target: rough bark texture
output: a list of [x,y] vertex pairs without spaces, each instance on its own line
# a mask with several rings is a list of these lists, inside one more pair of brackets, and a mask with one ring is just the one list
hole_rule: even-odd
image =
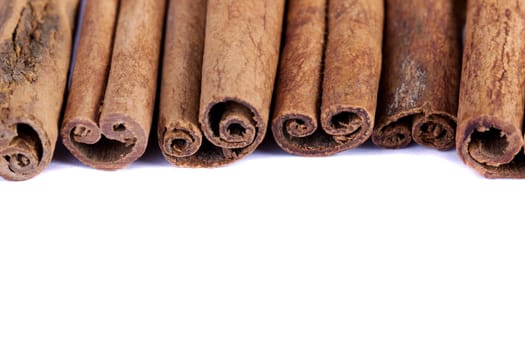
[[206,17],[206,0],[171,0],[168,9],[165,39],[160,112],[158,131],[159,146],[165,158],[171,163],[177,165],[184,165],[188,159],[199,151],[202,144],[203,136],[198,122],[202,63]]
[[506,1],[492,0],[472,0],[468,2],[466,32],[458,116],[457,149],[461,159],[486,177],[514,177],[525,178],[525,156],[523,152],[523,124],[525,93],[525,1],[521,0]]
[[105,0],[87,2],[70,95],[62,128],[62,136],[64,143],[74,156],[84,163],[96,168],[109,170],[122,168],[138,159],[145,151],[151,126],[156,93],[158,68],[165,10],[165,0]]
[[[329,155],[358,146],[368,139],[371,134],[374,122],[381,65],[381,53],[383,26],[383,4],[382,0],[364,1],[309,1],[293,0],[288,2],[288,10],[285,43],[280,64],[279,79],[272,127],[273,135],[280,147],[290,153],[309,156]],[[325,53],[325,61],[323,66],[323,51],[326,21],[328,30]]]
[[196,153],[177,161],[177,165],[197,167],[213,167],[232,162],[254,151],[264,138],[268,124],[269,112],[278,62],[284,7],[284,0],[208,0],[202,72],[201,92],[199,114],[199,125],[204,136],[202,144]]
[[373,136],[373,142],[377,145],[388,148],[398,148],[405,147],[413,140],[420,144],[442,150],[450,149],[454,146],[460,74],[462,17],[464,2],[455,0],[386,0],[386,22],[383,71],[382,75],[380,109],[376,126]]
[[319,127],[319,113],[321,97],[322,67],[325,40],[327,0],[289,0],[287,6],[286,32],[284,39],[284,45],[280,60],[274,112],[272,120],[272,130],[274,138],[281,148],[290,153],[300,155],[314,155],[329,151],[332,138]]
[[79,0],[1,0],[0,6],[0,176],[10,180],[25,180],[37,175],[49,164],[53,155],[57,138],[60,113],[63,101],[70,59],[75,19]]
[[323,129],[328,133],[332,135],[337,144],[345,144],[345,149],[356,147],[365,142],[371,135],[374,128],[378,89],[380,77],[382,57],[382,45],[384,14],[384,5],[383,0],[349,0],[345,1],[329,1],[328,16],[328,38],[325,55],[325,64],[320,121]]

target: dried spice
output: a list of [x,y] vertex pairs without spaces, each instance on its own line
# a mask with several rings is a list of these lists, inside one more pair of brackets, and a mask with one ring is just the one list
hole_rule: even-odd
[[455,0],[386,0],[386,11],[385,37],[380,105],[377,121],[372,139],[375,144],[387,148],[398,148],[405,147],[413,141],[442,151],[454,147],[460,75],[462,14],[464,2]]
[[[308,156],[321,156],[329,155],[359,146],[370,137],[374,123],[381,66],[381,55],[384,5],[382,0],[336,1],[309,0],[290,0],[288,4],[286,31],[283,52],[281,59],[276,97],[275,110],[272,121],[272,131],[275,139],[279,146],[289,153]],[[327,33],[325,40],[325,26]]]
[[71,88],[61,132],[63,142],[73,155],[85,164],[96,168],[109,170],[122,168],[138,159],[145,152],[152,123],[157,85],[157,77],[165,11],[165,0],[105,0],[103,1],[87,1]]
[[[264,138],[268,123],[270,107],[278,62],[284,7],[284,0],[237,1],[229,0],[209,0],[207,4],[202,70],[198,73],[199,65],[186,62],[187,55],[197,55],[202,37],[201,27],[204,14],[198,4],[194,4],[195,18],[187,20],[196,26],[181,30],[181,34],[188,30],[192,33],[184,39],[195,43],[194,51],[173,43],[177,38],[175,23],[171,28],[176,33],[167,33],[166,55],[172,55],[169,51],[173,48],[182,59],[178,62],[165,60],[167,74],[163,78],[161,116],[159,135],[161,147],[166,157],[173,163],[181,166],[202,167],[212,167],[230,163],[253,152]],[[176,87],[187,90],[180,94],[192,94],[187,105],[181,98],[175,107],[165,99],[180,99],[171,93]],[[180,71],[181,67],[172,67],[179,64],[194,70],[188,74],[188,81],[183,81],[171,72]],[[195,108],[194,102],[200,92],[198,120],[194,118]],[[201,78],[200,91],[194,86],[199,74]],[[189,11],[189,7],[181,5],[180,12]]]
[[525,102],[525,1],[472,0],[468,1],[466,31],[458,116],[457,149],[461,159],[486,177],[525,178],[525,156],[523,152],[523,125]]
[[26,180],[40,173],[50,162],[53,155],[57,139],[59,118],[66,85],[72,47],[72,40],[78,4],[78,0],[9,0],[0,2],[0,176],[10,180]]

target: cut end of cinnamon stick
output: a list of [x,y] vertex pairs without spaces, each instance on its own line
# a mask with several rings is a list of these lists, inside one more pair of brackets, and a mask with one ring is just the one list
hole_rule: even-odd
[[281,116],[281,121],[282,127],[286,133],[293,137],[298,137],[298,138],[310,136],[316,131],[317,127],[317,120],[305,115],[293,114]]
[[161,150],[165,158],[173,164],[177,164],[177,158],[182,157],[190,157],[196,154],[199,150],[202,144],[202,134],[200,130],[189,122],[187,125],[181,125],[166,127],[163,128],[158,137]]
[[490,178],[525,178],[525,154],[523,151],[523,137],[519,131],[511,126],[496,120],[486,117],[480,117],[467,125],[465,129],[460,130],[461,134],[458,133],[458,153],[461,159],[468,165],[484,176]]
[[39,135],[32,126],[22,123],[9,124],[11,125],[0,124],[0,176],[8,180],[17,181],[21,181],[29,179],[39,174],[47,165],[51,160],[51,154],[44,154],[43,145]]
[[71,153],[83,163],[94,168],[104,170],[115,170],[120,169],[130,164],[140,158],[145,151],[147,144],[147,137],[141,127],[132,118],[122,115],[109,115],[101,118],[100,128],[93,122],[83,119],[77,119],[73,118],[63,125],[62,132],[62,138],[66,147]]
[[373,143],[380,147],[392,149],[397,149],[406,147],[410,144],[412,140],[411,124],[411,119],[416,116],[407,116],[395,122],[390,123],[381,127],[377,127],[374,131],[372,137]]
[[370,116],[365,110],[357,108],[348,108],[344,109],[337,109],[336,112],[326,114],[321,119],[321,127],[318,127],[317,119],[312,116],[297,114],[285,114],[274,117],[272,124],[272,132],[277,143],[282,149],[289,153],[302,156],[328,156],[357,147],[363,143],[369,138],[372,129]]
[[455,137],[456,123],[454,117],[444,114],[431,114],[429,115],[419,116],[413,119],[412,136],[415,142],[422,145],[434,148],[438,150],[447,150],[453,148],[455,144]]
[[208,128],[205,128],[209,141],[218,147],[230,149],[247,147],[254,142],[257,134],[257,129],[254,117],[255,113],[246,105],[241,102],[232,100],[217,103],[211,106],[209,110],[207,119]]
[[460,156],[466,161],[477,168],[481,166],[498,167],[512,162],[522,148],[523,144],[523,138],[518,130],[509,125],[505,125],[495,120],[489,121],[488,118],[481,118],[471,123],[467,126],[462,134],[463,138],[458,141]]

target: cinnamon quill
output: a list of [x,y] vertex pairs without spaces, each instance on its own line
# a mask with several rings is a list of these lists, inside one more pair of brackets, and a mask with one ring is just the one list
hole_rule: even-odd
[[156,92],[159,60],[165,11],[165,0],[89,0],[86,4],[76,63],[73,74],[70,94],[62,127],[61,134],[64,144],[74,156],[84,163],[95,168],[109,170],[123,168],[136,160],[145,152],[152,123]]
[[381,101],[377,121],[372,139],[375,144],[387,148],[398,148],[405,147],[413,141],[440,150],[450,149],[454,146],[460,75],[462,14],[464,4],[462,0],[386,0],[386,11],[384,61],[381,85]]
[[[180,166],[201,167],[215,167],[235,161],[253,152],[264,138],[268,124],[269,113],[278,62],[284,7],[284,0],[208,0],[206,15],[201,2],[172,4],[170,14],[175,19],[172,24],[168,23],[165,66],[162,89],[161,116],[159,126],[159,142],[164,154],[169,161]],[[198,65],[198,57],[202,43],[204,39],[202,66]],[[201,30],[206,16],[204,36]],[[182,76],[175,73],[189,69]],[[198,114],[195,102],[198,98],[199,102]],[[200,87],[196,82],[200,76],[201,80]],[[177,17],[183,21],[177,25]],[[179,40],[188,40],[180,44]]]
[[59,118],[66,85],[72,47],[73,34],[78,4],[78,0],[1,0],[0,6],[0,176],[10,180],[26,180],[40,173],[50,162],[53,155],[57,139]]
[[525,178],[525,163],[523,129],[525,102],[525,1],[468,0],[466,31],[459,105],[457,139],[457,151],[463,161],[484,176],[492,178]]
[[[335,1],[315,0],[289,0],[288,5],[287,26],[283,51],[281,59],[274,115],[272,121],[272,131],[276,141],[282,149],[293,154],[308,156],[326,156],[359,146],[370,137],[374,124],[381,67],[381,55],[384,5],[382,0]],[[325,28],[328,33],[325,40]]]

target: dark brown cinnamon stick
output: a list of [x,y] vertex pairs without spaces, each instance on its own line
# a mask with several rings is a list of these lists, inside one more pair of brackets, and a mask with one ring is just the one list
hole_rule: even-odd
[[452,0],[386,0],[386,22],[383,71],[382,75],[380,111],[372,139],[375,144],[387,148],[399,148],[407,146],[412,140],[420,144],[442,150],[450,149],[454,146],[460,73],[460,66],[462,1]]
[[487,177],[525,178],[525,156],[523,152],[523,124],[525,93],[525,1],[472,0],[468,1],[466,31],[458,117],[457,148],[459,155],[464,162]]
[[54,152],[58,131],[58,123],[67,79],[78,0],[10,0],[0,2],[0,172],[0,176],[10,180],[26,180],[40,173],[50,162]]
[[72,80],[71,91],[61,132],[64,144],[79,161],[96,168],[110,170],[124,167],[139,158],[145,151],[151,126],[156,92],[158,67],[165,10],[165,0],[106,0],[102,1],[87,1],[75,68]]
[[[161,143],[164,153],[171,162],[181,166],[202,167],[211,167],[223,165],[241,158],[254,151],[264,138],[268,123],[269,112],[278,61],[284,8],[284,0],[262,0],[258,1],[240,0],[209,0],[207,4],[207,13],[203,59],[200,104],[197,125],[193,116],[195,106],[190,104],[188,109],[181,113],[182,106],[175,107],[170,118],[165,117],[170,113],[165,107],[169,105],[164,99],[163,106],[164,120],[176,121],[181,128],[168,128],[160,134],[164,136]],[[196,65],[190,65],[183,60],[167,64],[183,64],[194,70],[186,83],[175,75],[164,77],[163,90],[168,86],[182,86],[187,83],[187,92],[193,94],[189,101],[194,101],[197,90],[193,84],[198,74]],[[187,53],[193,56],[197,53],[201,36],[200,28],[191,28],[191,36],[179,40],[196,40],[195,52]],[[180,99],[170,94],[169,90],[163,92],[163,98]],[[202,23],[202,12],[199,19],[195,23]],[[185,57],[181,49],[178,57]],[[201,136],[199,132],[204,136],[200,145]],[[167,48],[173,44],[167,43]]]
[[[279,78],[272,127],[274,137],[279,146],[288,152],[299,155],[329,155],[356,147],[366,141],[371,134],[374,122],[381,65],[381,52],[383,28],[383,0],[342,1],[300,0],[290,0],[288,4],[287,27],[283,52],[280,64]],[[328,23],[327,28],[328,32],[325,52],[324,79],[321,78],[325,29],[325,16]]]

